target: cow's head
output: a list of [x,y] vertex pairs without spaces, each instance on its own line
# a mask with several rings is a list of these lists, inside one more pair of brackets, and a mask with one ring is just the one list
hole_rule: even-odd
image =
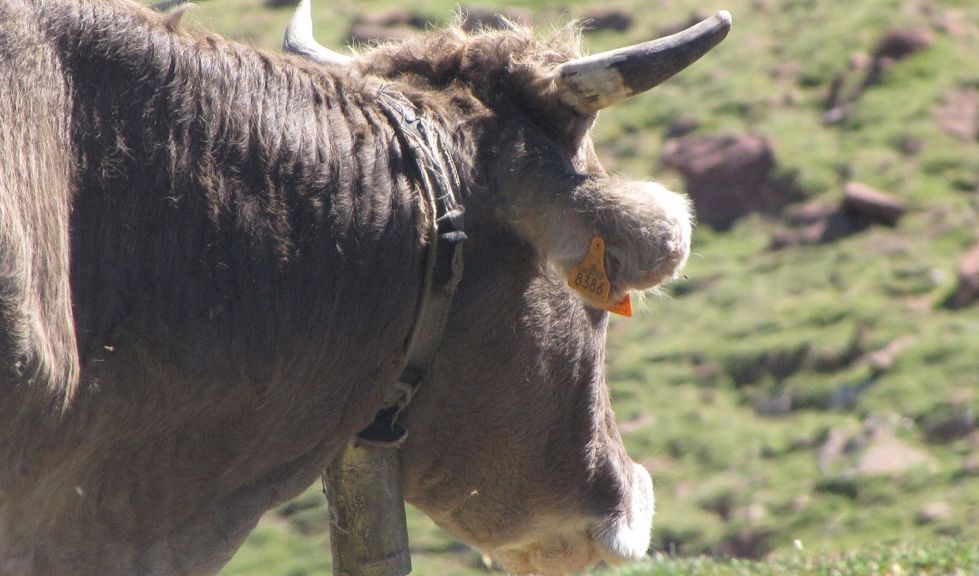
[[[496,557],[510,572],[547,574],[573,572],[599,561],[639,558],[647,552],[654,506],[652,483],[647,471],[627,457],[615,424],[605,380],[604,349],[607,313],[600,310],[632,290],[647,290],[676,275],[688,256],[691,226],[688,201],[657,184],[606,175],[594,153],[588,132],[599,110],[652,87],[684,68],[719,42],[731,25],[726,11],[674,37],[589,57],[580,57],[574,30],[544,41],[522,28],[469,35],[455,29],[373,49],[352,57],[335,53],[314,43],[304,0],[287,34],[285,48],[343,72],[393,82],[453,130],[453,145],[467,176],[465,274],[456,295],[445,336],[429,375],[401,418],[410,432],[402,456],[405,498],[455,536]],[[575,293],[566,285],[570,270],[582,262],[597,236],[605,240],[604,262],[613,292],[600,299]]]

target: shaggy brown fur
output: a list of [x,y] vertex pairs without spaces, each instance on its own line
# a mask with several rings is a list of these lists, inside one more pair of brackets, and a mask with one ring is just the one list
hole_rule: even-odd
[[[674,274],[686,255],[690,227],[684,205],[651,185],[608,177],[601,171],[585,133],[592,122],[557,104],[551,89],[551,67],[575,54],[573,32],[547,43],[519,30],[468,36],[455,29],[360,55],[351,71],[322,67],[176,28],[173,21],[123,0],[0,0],[0,451],[0,574],[194,574],[215,572],[226,562],[264,511],[306,488],[353,434],[369,422],[404,363],[404,346],[419,298],[430,218],[411,164],[375,99],[381,90],[398,90],[413,100],[451,144],[466,187],[468,264],[432,374],[404,416],[411,432],[403,453],[407,496],[457,536],[511,560],[514,570],[569,571],[602,558],[630,557],[645,551],[652,500],[648,476],[628,461],[615,428],[603,379],[604,313],[586,306],[563,285],[561,273],[579,262],[593,235],[607,238],[609,273],[619,292]],[[581,553],[562,560],[568,541]]]

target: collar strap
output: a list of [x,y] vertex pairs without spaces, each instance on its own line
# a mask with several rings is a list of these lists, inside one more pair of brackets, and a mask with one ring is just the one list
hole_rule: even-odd
[[424,283],[414,324],[405,342],[406,366],[394,387],[398,398],[380,410],[371,424],[357,435],[359,442],[382,446],[399,446],[407,436],[407,430],[396,420],[421,383],[427,378],[430,365],[442,341],[454,294],[463,274],[464,208],[457,199],[462,187],[458,171],[438,129],[427,122],[421,111],[400,93],[382,90],[377,97],[380,107],[396,129],[398,139],[409,160],[413,164],[433,218],[428,234],[428,249]]

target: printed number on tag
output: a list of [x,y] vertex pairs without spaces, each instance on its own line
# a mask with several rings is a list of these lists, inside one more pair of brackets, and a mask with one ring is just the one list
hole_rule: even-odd
[[[604,263],[605,247],[604,239],[596,236],[591,243],[591,247],[580,265],[571,270],[568,279],[568,283],[570,287],[599,301],[608,302],[611,290],[611,283],[607,277]],[[601,308],[616,314],[631,317],[632,313],[630,294],[626,293],[618,302],[600,306]]]
[[579,266],[572,269],[569,274],[568,281],[570,287],[600,301],[604,301],[608,299],[611,288],[611,284],[607,278],[604,264],[605,242],[603,238],[597,236],[592,240],[590,249]]

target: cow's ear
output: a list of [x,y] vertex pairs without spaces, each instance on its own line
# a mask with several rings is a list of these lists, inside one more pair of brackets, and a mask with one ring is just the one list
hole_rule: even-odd
[[[561,276],[569,279],[572,287],[578,274],[585,275],[577,281],[592,284],[588,276],[601,276],[601,266],[596,270],[591,264],[604,264],[604,272],[610,284],[609,300],[616,301],[628,291],[650,289],[675,276],[683,267],[689,254],[692,221],[690,205],[686,197],[672,192],[658,184],[612,177],[587,177],[566,196],[556,196],[542,214],[534,232],[536,242]],[[584,293],[593,299],[606,300],[601,293],[588,292],[585,285]]]
[[[603,174],[581,174],[562,166],[541,161],[512,170],[508,190],[509,218],[519,233],[535,245],[562,277],[567,278],[573,269],[580,268],[587,258],[595,259],[596,238],[600,239],[605,272],[610,283],[609,300],[621,298],[630,290],[650,289],[673,277],[681,270],[689,254],[692,221],[691,208],[687,197],[670,191],[657,183],[631,180]],[[594,301],[596,294],[585,298]]]

